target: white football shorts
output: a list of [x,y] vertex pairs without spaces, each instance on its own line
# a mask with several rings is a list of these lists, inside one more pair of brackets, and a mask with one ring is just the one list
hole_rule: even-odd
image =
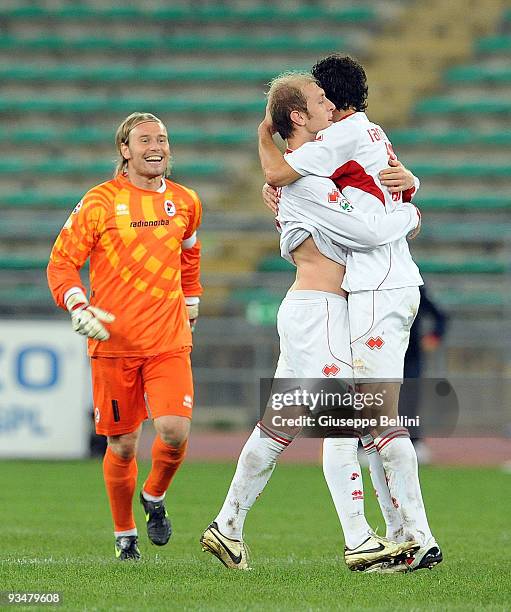
[[348,300],[352,358],[355,380],[368,379],[402,381],[405,355],[409,341],[410,329],[417,313],[420,301],[420,292],[417,286],[375,291],[363,291],[350,293]]
[[289,292],[281,303],[277,318],[277,325],[280,341],[280,355],[274,378],[304,378],[311,379],[330,378],[353,379],[348,318],[348,305],[344,297],[328,292],[308,290],[295,290]]

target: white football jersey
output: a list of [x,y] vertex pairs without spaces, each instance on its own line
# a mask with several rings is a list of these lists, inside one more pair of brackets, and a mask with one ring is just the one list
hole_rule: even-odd
[[[346,117],[319,133],[315,141],[307,143],[286,155],[286,160],[293,169],[303,176],[315,175],[332,179],[357,212],[383,216],[390,215],[405,200],[409,201],[419,186],[418,178],[415,183],[415,188],[404,193],[392,194],[379,182],[378,173],[388,166],[389,158],[396,158],[389,140],[381,127],[371,122],[363,112],[356,112]],[[347,269],[342,288],[348,291],[391,289],[424,284],[420,273],[410,254],[404,233],[401,238],[368,252],[350,250],[347,254]]]
[[415,228],[419,221],[419,214],[415,206],[405,203],[395,207],[393,213],[388,215],[361,212],[346,199],[330,179],[309,175],[281,189],[277,221],[281,231],[280,244],[282,257],[293,263],[292,252],[307,238],[311,235],[320,253],[342,265],[350,265],[347,261],[347,249],[366,252],[403,237]]

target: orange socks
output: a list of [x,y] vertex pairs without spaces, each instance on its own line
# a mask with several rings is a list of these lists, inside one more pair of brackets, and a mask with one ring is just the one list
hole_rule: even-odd
[[150,495],[156,497],[160,497],[165,494],[173,478],[184,458],[187,446],[187,441],[179,449],[165,444],[158,434],[155,438],[152,449],[152,465],[150,473],[144,485],[143,490]]
[[106,489],[110,504],[114,525],[114,532],[124,532],[136,529],[133,513],[132,503],[135,490],[138,472],[136,458],[126,459],[116,455],[108,446],[103,461],[103,471]]

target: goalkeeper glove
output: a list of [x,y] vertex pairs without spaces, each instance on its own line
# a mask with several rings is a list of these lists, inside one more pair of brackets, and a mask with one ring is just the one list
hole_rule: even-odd
[[189,322],[192,333],[193,332],[199,315],[199,309],[200,297],[185,297],[185,301],[188,314]]
[[111,336],[103,323],[110,323],[115,320],[115,316],[97,307],[91,306],[83,292],[79,291],[69,296],[66,301],[66,306],[71,315],[71,318],[73,330],[80,334],[96,340],[105,341]]

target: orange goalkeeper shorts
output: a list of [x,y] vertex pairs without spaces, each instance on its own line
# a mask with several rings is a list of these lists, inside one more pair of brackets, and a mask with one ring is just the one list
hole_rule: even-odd
[[149,357],[91,357],[91,363],[95,422],[97,434],[112,436],[130,433],[136,430],[146,418],[154,419],[163,416],[180,416],[191,418],[193,403],[193,385],[189,346],[181,350]]

